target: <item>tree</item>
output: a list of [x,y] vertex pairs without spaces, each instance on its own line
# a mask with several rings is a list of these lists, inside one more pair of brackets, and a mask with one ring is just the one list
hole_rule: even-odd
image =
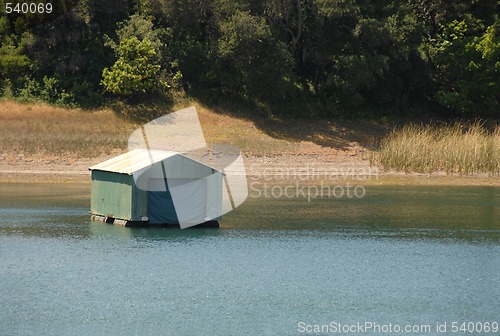
[[[23,39],[17,43],[10,37],[4,36],[0,44],[0,91],[7,90],[12,90],[12,83],[14,87],[19,78],[26,74],[32,64],[28,57],[24,54],[23,50],[24,46]],[[1,28],[5,22],[5,17],[0,17],[0,34],[3,29]]]
[[220,36],[216,45],[216,50],[218,69],[218,77],[223,88],[229,92],[236,93],[246,98],[267,101],[282,99],[287,87],[287,78],[290,79],[292,58],[285,44],[273,38],[270,28],[263,18],[254,17],[248,12],[238,11],[227,20],[220,24]]
[[471,34],[470,29],[466,22],[455,20],[442,28],[432,54],[437,70],[436,80],[439,84],[439,88],[436,94],[437,101],[445,107],[459,112],[461,116],[472,117],[482,115],[498,116],[500,107],[500,22],[497,18],[497,22],[485,29],[484,33],[478,36]]
[[158,81],[158,76],[161,66],[154,61],[156,53],[152,42],[147,39],[140,40],[136,37],[122,39],[118,49],[118,58],[111,69],[105,68],[103,71],[103,77],[102,84],[107,92],[126,97],[131,97],[138,96],[153,92],[159,84],[163,84]]

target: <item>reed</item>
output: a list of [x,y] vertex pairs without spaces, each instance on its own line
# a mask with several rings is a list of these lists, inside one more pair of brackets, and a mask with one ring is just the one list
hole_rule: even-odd
[[456,123],[452,125],[436,126],[426,126],[411,124],[393,131],[381,141],[380,151],[375,155],[375,160],[385,168],[410,173],[428,173],[445,172],[449,175],[471,175],[485,173],[492,175],[500,175],[500,125],[493,130],[487,130],[479,121],[471,124]]

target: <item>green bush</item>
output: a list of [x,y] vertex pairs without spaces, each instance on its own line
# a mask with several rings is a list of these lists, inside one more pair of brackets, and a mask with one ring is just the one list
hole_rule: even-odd
[[30,102],[43,101],[54,105],[66,107],[75,107],[76,105],[73,95],[67,92],[61,86],[59,82],[56,78],[44,76],[41,83],[29,77],[25,77],[23,81],[23,85],[21,89],[20,88],[15,96],[17,100],[25,102]]
[[122,40],[118,49],[118,59],[111,69],[104,68],[102,84],[107,92],[126,97],[150,93],[156,90],[158,84],[165,85],[157,79],[162,67],[154,61],[156,53],[153,45],[149,40],[145,39],[141,41],[136,37],[133,37]]
[[483,115],[498,116],[500,108],[500,26],[499,21],[485,29],[484,34],[477,36],[472,34],[470,26],[464,21],[455,20],[443,28],[443,32],[439,36],[439,40],[436,46],[434,59],[439,70],[439,88],[436,94],[436,100],[445,107],[459,111],[461,115],[467,117]]

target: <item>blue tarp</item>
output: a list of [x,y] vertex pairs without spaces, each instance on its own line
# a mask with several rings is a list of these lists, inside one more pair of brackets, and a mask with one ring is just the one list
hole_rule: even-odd
[[[165,191],[148,191],[148,215],[150,224],[179,224],[179,217],[184,223],[199,224],[205,222],[206,215],[207,199],[206,195],[207,191],[206,186],[206,181],[203,179],[169,179],[168,184],[169,189]],[[180,215],[176,212],[176,207]]]

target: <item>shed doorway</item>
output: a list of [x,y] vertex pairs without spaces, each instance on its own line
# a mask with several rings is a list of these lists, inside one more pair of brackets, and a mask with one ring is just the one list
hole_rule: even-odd
[[162,191],[148,191],[148,216],[150,224],[177,224],[181,221],[184,223],[199,224],[206,221],[207,196],[207,186],[206,179],[201,178],[168,178],[168,185],[165,179],[150,179],[149,183],[150,187],[149,190],[164,190]]

